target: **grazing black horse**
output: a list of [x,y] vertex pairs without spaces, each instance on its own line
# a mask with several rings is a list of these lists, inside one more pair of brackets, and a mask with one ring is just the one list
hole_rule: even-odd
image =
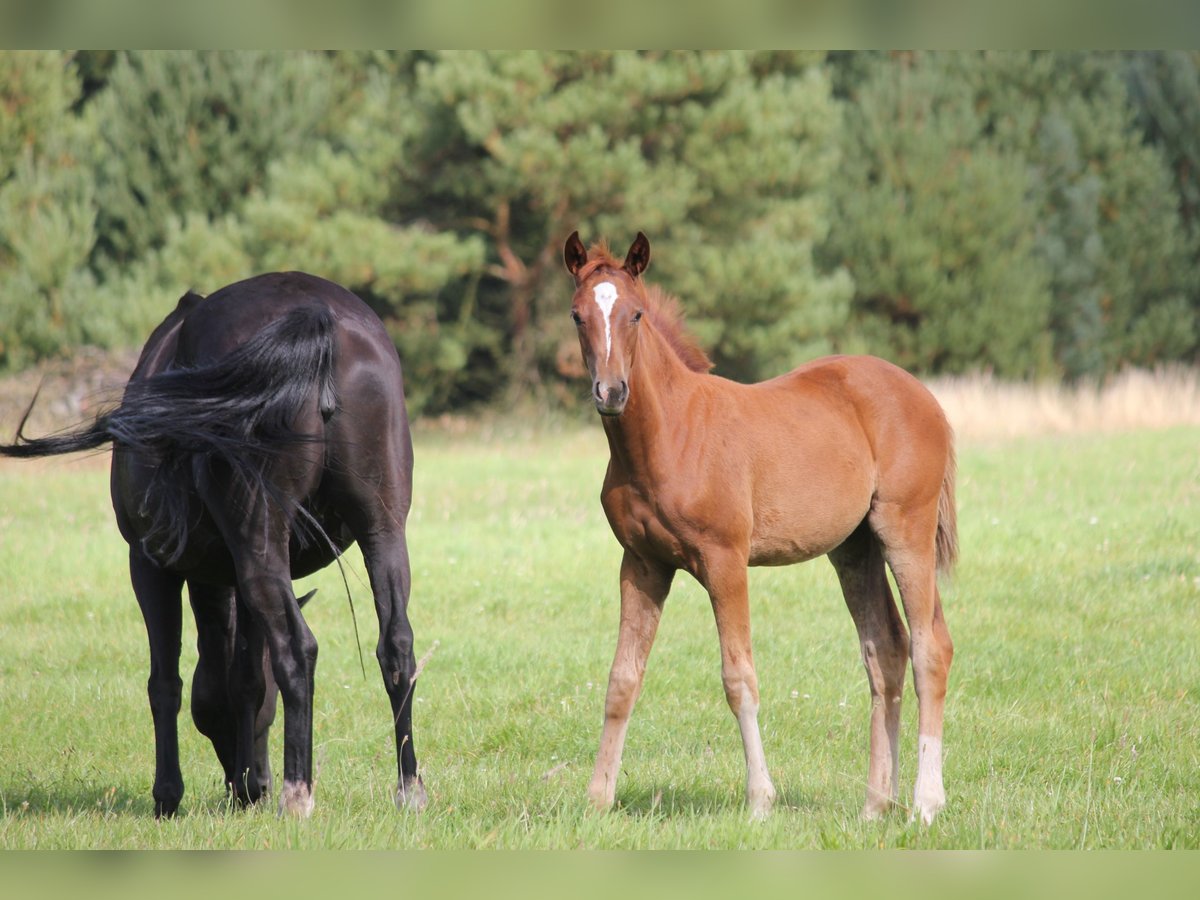
[[0,451],[9,456],[46,456],[112,444],[111,491],[118,527],[130,546],[130,575],[148,632],[151,662],[148,690],[156,737],[155,810],[160,817],[175,814],[184,790],[179,764],[177,723],[182,687],[179,672],[183,584],[187,584],[198,633],[199,659],[192,687],[192,719],[213,744],[237,800],[252,803],[271,788],[266,736],[274,715],[276,684],[283,700],[285,736],[280,811],[308,815],[313,807],[312,718],[316,641],[304,620],[291,581],[325,567],[357,539],[363,551],[380,625],[377,655],[391,704],[398,758],[397,805],[420,809],[427,802],[412,742],[411,707],[416,668],[407,609],[411,576],[404,528],[411,501],[412,449],[400,364],[394,347],[378,317],[352,292],[315,276],[293,272],[261,275],[223,288],[205,299],[190,292],[150,336],[119,404],[88,427],[62,435],[18,440]]

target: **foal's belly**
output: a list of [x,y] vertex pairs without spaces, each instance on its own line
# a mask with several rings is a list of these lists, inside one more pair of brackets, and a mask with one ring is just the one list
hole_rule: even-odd
[[805,484],[757,491],[754,506],[754,523],[750,541],[749,564],[757,566],[789,565],[824,555],[844,542],[861,523],[870,510],[873,488],[871,478],[865,473],[851,477],[815,479]]
[[799,563],[824,555],[840,545],[856,528],[861,518],[852,525],[813,530],[805,529],[790,536],[783,534],[772,534],[752,540],[750,549],[749,566],[778,566]]

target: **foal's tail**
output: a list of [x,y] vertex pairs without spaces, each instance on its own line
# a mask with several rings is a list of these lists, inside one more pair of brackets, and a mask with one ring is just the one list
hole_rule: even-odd
[[955,492],[956,468],[956,458],[952,437],[951,440],[938,505],[938,520],[936,536],[936,563],[938,571],[947,575],[951,573],[958,557],[958,545]]
[[186,485],[193,484],[197,463],[207,466],[219,461],[251,486],[276,496],[264,469],[283,450],[320,439],[320,435],[297,434],[293,424],[316,388],[323,418],[331,416],[337,403],[333,380],[334,318],[326,308],[313,306],[294,309],[212,364],[194,368],[172,369],[128,383],[121,402],[85,428],[31,440],[22,433],[33,405],[24,413],[13,444],[0,445],[0,456],[31,458],[95,449],[110,443],[141,453],[158,463],[153,489],[146,493],[159,501],[158,508],[146,510],[152,517],[154,538],[165,546],[172,562],[182,553],[187,531]]

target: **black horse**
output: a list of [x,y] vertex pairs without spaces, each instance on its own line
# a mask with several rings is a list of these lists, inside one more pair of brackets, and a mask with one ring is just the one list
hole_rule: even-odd
[[37,439],[18,438],[0,453],[20,457],[44,456],[112,445],[111,492],[119,530],[130,546],[130,578],[148,630],[151,664],[148,691],[156,738],[155,810],[158,817],[175,814],[183,794],[176,729],[182,689],[179,671],[183,584],[187,584],[198,633],[198,662],[192,686],[192,719],[213,744],[236,800],[251,804],[272,788],[266,738],[275,710],[276,684],[283,699],[285,735],[280,811],[308,815],[313,807],[312,718],[316,641],[304,620],[291,581],[329,565],[356,539],[363,550],[380,625],[377,655],[391,704],[398,758],[397,805],[420,810],[427,802],[412,742],[411,707],[416,671],[408,612],[410,570],[405,531],[411,499],[412,449],[399,358],[379,318],[354,293],[315,276],[296,272],[263,275],[227,286],[205,298],[189,292],[151,334],[118,406],[78,431]]

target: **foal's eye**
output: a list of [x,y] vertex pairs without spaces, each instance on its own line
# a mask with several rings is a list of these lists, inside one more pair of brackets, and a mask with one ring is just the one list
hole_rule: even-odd
[[632,324],[636,324],[640,322],[643,315],[643,311],[639,310],[634,313],[632,320]]
[[570,314],[572,320],[576,326],[582,325],[582,319],[576,310],[572,310]]

